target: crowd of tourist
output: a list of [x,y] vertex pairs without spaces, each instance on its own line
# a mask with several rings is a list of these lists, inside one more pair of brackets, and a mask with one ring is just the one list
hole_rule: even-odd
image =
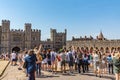
[[[38,46],[40,47],[36,47],[33,49],[21,51],[17,54],[13,51],[10,56],[11,64],[13,66],[15,66],[17,64],[17,60],[19,62],[19,66],[18,70],[22,70],[25,69],[26,71],[26,77],[27,75],[29,79],[27,80],[35,80],[36,75],[37,76],[41,76],[41,70],[46,71],[53,72],[51,73],[56,74],[59,68],[61,71],[61,73],[66,73],[73,74],[74,72],[78,72],[79,74],[83,73],[82,74],[89,72],[90,70],[94,72],[95,76],[97,77],[97,76],[101,78],[105,74],[115,74],[116,80],[119,80],[120,72],[120,52],[116,50],[112,50],[112,52],[106,53],[103,52],[98,49],[94,49],[92,52],[87,50],[88,49],[81,49],[78,47],[71,47],[67,50],[68,49],[61,49],[60,51],[56,51],[53,49],[49,50],[51,49],[46,50],[42,49],[42,45]],[[3,55],[2,58],[4,58]],[[8,56],[7,54],[6,56]]]
[[0,55],[0,60],[9,60],[10,58],[10,54],[6,53],[7,54],[4,53]]

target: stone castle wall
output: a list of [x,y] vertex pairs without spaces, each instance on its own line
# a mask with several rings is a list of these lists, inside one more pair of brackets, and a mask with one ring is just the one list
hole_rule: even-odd
[[84,41],[68,41],[66,42],[66,46],[67,50],[70,46],[74,46],[86,49],[87,47],[89,51],[90,49],[95,48],[96,48],[100,50],[102,49],[105,53],[108,49],[109,51],[107,52],[111,52],[113,49],[120,50],[120,40],[88,40],[90,41],[86,40],[82,40]]

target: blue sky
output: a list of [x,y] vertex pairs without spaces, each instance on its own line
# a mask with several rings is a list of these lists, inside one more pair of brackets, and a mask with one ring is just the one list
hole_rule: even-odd
[[88,36],[92,35],[94,38],[100,33],[101,29],[103,33],[106,38],[111,39],[120,39],[120,4],[120,0],[0,0],[0,20],[5,19],[10,20],[11,22],[11,29],[24,29],[24,23],[32,23],[32,28],[35,29],[41,29],[42,36],[42,40],[47,40],[45,39],[50,38],[50,28],[54,28],[57,29],[58,32],[63,32],[65,28],[66,30],[67,28],[67,38],[69,41],[72,37],[73,36],[78,37],[87,35]]

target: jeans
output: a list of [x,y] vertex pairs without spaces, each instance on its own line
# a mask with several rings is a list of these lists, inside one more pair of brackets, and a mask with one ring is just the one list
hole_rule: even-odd
[[31,71],[33,72],[28,73],[28,80],[35,80],[35,71]]
[[88,62],[84,62],[84,70],[88,72],[89,70],[89,66]]
[[111,70],[113,75],[113,64],[108,64],[109,74],[111,73]]
[[36,72],[37,70],[37,74],[41,75],[41,63],[37,63],[39,64],[36,64],[37,68]]
[[79,60],[78,67],[78,72],[81,73],[81,67],[82,65],[83,73],[85,73],[84,66],[84,64],[82,60]]

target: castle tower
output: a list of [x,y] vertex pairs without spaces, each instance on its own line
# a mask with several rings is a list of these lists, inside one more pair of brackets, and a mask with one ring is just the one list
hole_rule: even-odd
[[64,40],[64,45],[66,45],[67,35],[67,29],[65,29]]
[[51,40],[53,43],[53,48],[57,50],[61,49],[62,47],[66,45],[66,40],[67,30],[65,28],[65,32],[57,32],[56,29],[50,29],[51,36]]
[[51,37],[51,41],[55,41],[56,31],[56,29],[52,29],[51,27],[50,31]]
[[25,23],[25,48],[30,49],[31,49],[31,24],[29,23]]
[[10,53],[10,21],[8,20],[2,20],[1,33],[2,31],[1,36],[1,50],[2,54],[4,51],[5,53],[8,52]]
[[56,29],[52,29],[52,27],[50,30],[51,40],[53,43],[53,48],[55,48],[56,36]]
[[104,40],[104,37],[102,31],[101,31],[97,38],[99,39],[97,40]]

